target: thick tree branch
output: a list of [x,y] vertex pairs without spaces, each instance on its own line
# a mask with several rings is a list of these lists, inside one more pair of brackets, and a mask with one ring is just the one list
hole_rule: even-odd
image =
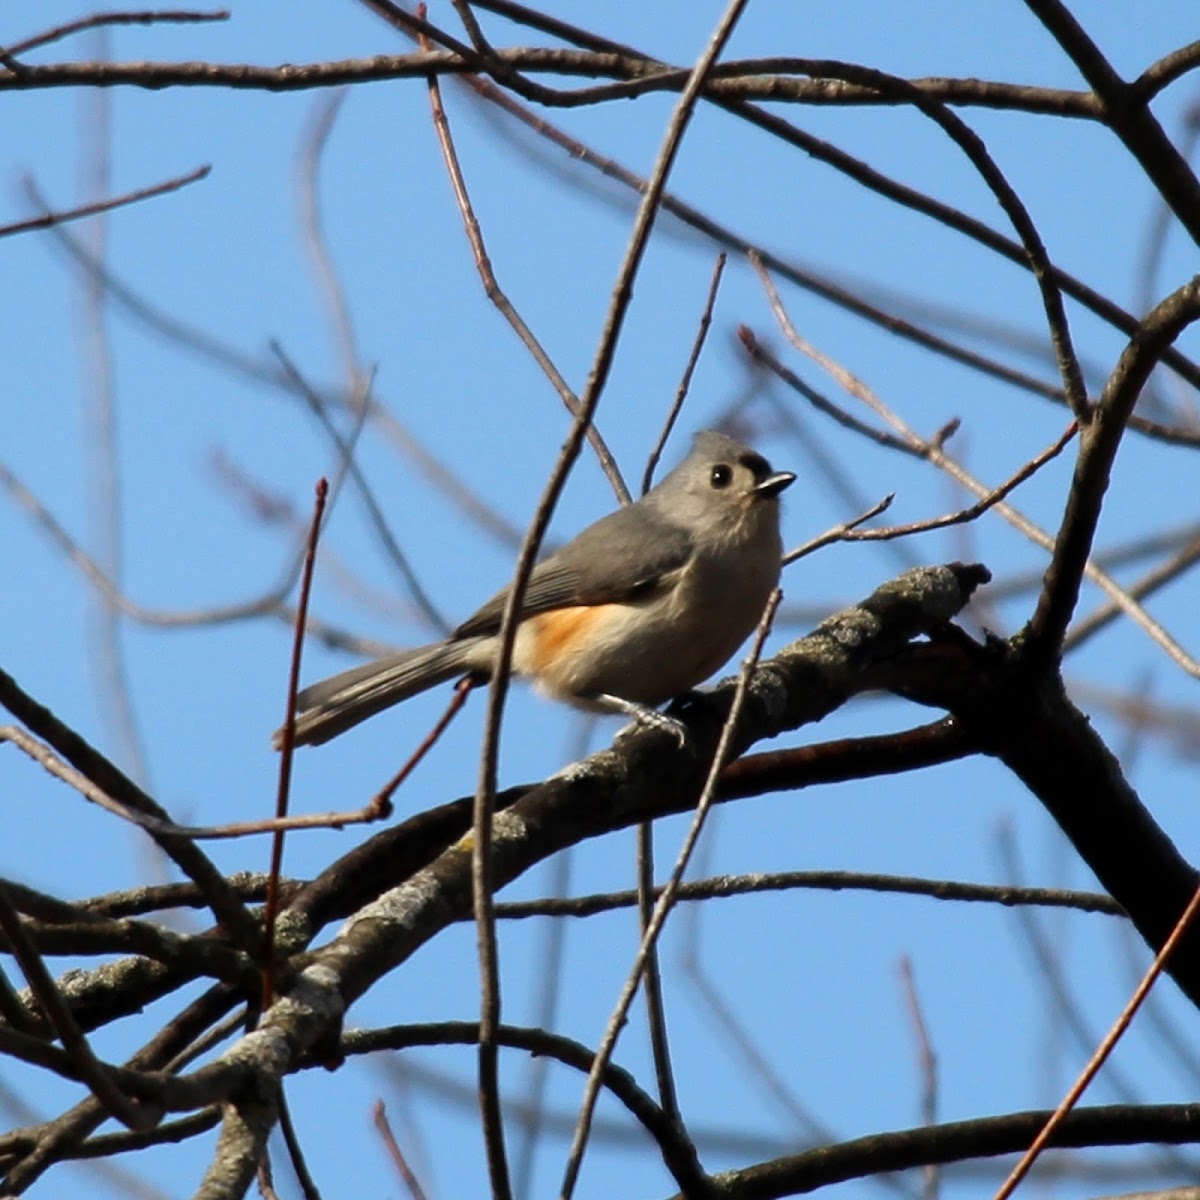
[[1188,164],[1169,139],[1149,107],[1145,90],[1122,79],[1061,0],[1025,0],[1028,6],[1075,64],[1090,86],[1102,106],[1103,119],[1141,166],[1181,224],[1196,242],[1200,244],[1200,184]]
[[[1126,780],[1117,761],[1084,714],[1071,703],[1060,677],[1026,661],[1020,640],[981,647],[961,636],[901,654],[886,670],[901,693],[950,709],[970,737],[1017,775],[1049,812],[1104,888],[1123,907],[1147,944],[1157,952],[1190,901],[1200,876],[1157,823]],[[1200,1006],[1200,930],[1191,930],[1167,969],[1193,1004]]]
[[[733,1200],[773,1200],[841,1182],[925,1165],[957,1162],[967,1158],[998,1155],[1022,1150],[1049,1116],[1047,1111],[1029,1111],[982,1119],[962,1121],[864,1137],[712,1177],[718,1195]],[[1113,1106],[1078,1109],[1063,1123],[1054,1146],[1065,1147],[1150,1143],[1187,1144],[1200,1140],[1200,1105],[1164,1105],[1160,1106]]]
[[[23,64],[20,71],[0,73],[0,91],[84,86],[183,87],[221,87],[250,90],[291,91],[343,86],[347,84],[476,72],[493,68],[496,76],[537,102],[562,107],[575,107],[666,91],[682,92],[691,69],[660,63],[633,50],[593,51],[552,47],[495,48],[485,56],[440,34],[439,40],[462,48],[296,64],[226,64],[207,61]],[[703,90],[709,99],[782,101],[816,105],[891,106],[901,102],[894,95],[868,86],[813,78],[815,59],[774,56],[718,64]],[[925,78],[910,81],[921,95],[944,103],[1097,120],[1104,111],[1096,98],[1087,92],[977,79]],[[572,77],[607,78],[617,82],[570,93],[515,78],[516,71]]]
[[1080,450],[1062,521],[1038,605],[1030,624],[1027,649],[1031,659],[1045,663],[1057,661],[1086,569],[1117,451],[1131,414],[1144,385],[1166,350],[1187,326],[1200,318],[1200,276],[1195,277],[1160,303],[1144,320],[1123,352],[1097,406],[1094,421],[1082,430]]
[[[665,812],[690,808],[699,792],[734,688],[727,682],[712,695],[681,705],[676,712],[689,726],[689,746],[679,750],[672,737],[650,729],[619,737],[616,746],[521,794],[495,818],[493,880],[501,888],[536,862],[566,846]],[[989,576],[981,566],[954,565],[911,570],[881,587],[861,604],[834,615],[810,635],[791,644],[755,672],[733,744],[738,755],[753,742],[822,718],[871,682],[871,668],[891,658],[913,638],[944,626]],[[459,842],[359,912],[336,938],[312,957],[338,975],[344,1000],[349,1003],[441,929],[470,910],[470,847]]]

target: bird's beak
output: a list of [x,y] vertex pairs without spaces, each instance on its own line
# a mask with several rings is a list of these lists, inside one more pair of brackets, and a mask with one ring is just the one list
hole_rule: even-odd
[[793,483],[796,478],[796,474],[789,472],[778,472],[770,475],[755,485],[753,492],[756,498],[771,498],[775,497]]

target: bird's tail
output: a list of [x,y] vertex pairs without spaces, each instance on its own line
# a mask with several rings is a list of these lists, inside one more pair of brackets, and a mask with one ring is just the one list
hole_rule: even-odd
[[[403,652],[367,663],[311,685],[298,694],[295,728],[295,745],[321,744],[388,707],[472,669],[471,655],[482,639],[466,638],[431,645]],[[273,744],[278,750],[282,740],[282,729],[273,734]]]

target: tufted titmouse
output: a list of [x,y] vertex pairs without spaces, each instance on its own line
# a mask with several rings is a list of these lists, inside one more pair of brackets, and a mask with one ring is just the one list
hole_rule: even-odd
[[[527,585],[512,657],[513,673],[532,678],[540,691],[588,710],[623,714],[679,732],[679,724],[652,707],[692,689],[725,664],[755,626],[780,575],[782,551],[778,496],[796,476],[774,471],[763,457],[722,433],[699,432],[686,459],[641,499],[597,521],[534,567]],[[508,593],[504,588],[443,641],[376,660],[309,686],[297,695],[296,744],[321,744],[391,705],[461,674],[489,676],[495,665],[499,627]]]

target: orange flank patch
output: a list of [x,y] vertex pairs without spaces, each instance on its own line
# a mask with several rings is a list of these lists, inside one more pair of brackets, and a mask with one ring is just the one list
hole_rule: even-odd
[[561,658],[572,656],[577,639],[587,638],[595,628],[597,623],[602,624],[622,606],[613,604],[591,606],[577,606],[554,610],[528,618],[524,624],[533,634],[530,644],[531,673],[539,674]]

